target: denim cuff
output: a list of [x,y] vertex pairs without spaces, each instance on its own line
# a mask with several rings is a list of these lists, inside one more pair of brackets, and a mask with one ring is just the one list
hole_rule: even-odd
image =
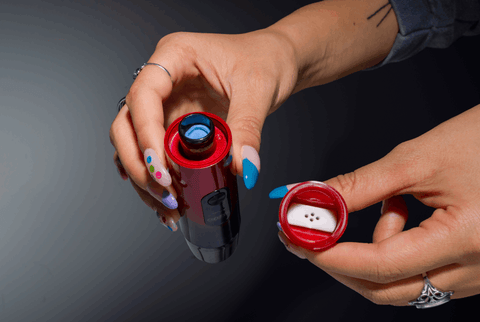
[[427,47],[436,48],[445,48],[449,46],[457,39],[462,36],[480,35],[480,2],[477,0],[389,0],[390,3],[396,15],[399,27],[399,32],[396,37],[394,44],[386,58],[380,63],[372,67],[364,70],[373,70],[383,66],[388,63],[399,62],[413,56],[422,50]]

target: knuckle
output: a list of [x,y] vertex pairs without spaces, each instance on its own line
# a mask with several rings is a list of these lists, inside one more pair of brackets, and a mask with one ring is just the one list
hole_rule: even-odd
[[137,100],[140,96],[141,98],[141,91],[145,89],[144,84],[140,84],[139,82],[135,81],[134,81],[129,90],[126,96],[126,105],[129,106],[134,106],[135,104],[135,100]]
[[109,131],[109,135],[111,144],[115,147],[115,138],[117,135],[119,128],[119,119],[118,117],[113,120],[115,121],[113,121]]
[[[251,115],[243,115],[238,117],[236,124],[233,129],[241,132],[246,134],[249,138],[251,140],[256,144],[260,145],[261,135],[262,121],[255,116]],[[259,148],[259,145],[254,147]]]
[[357,176],[356,171],[354,171],[349,173],[340,175],[332,179],[332,183],[336,185],[339,189],[341,194],[345,194],[346,195],[350,194],[353,190],[356,184]]
[[[436,229],[439,233],[444,232],[442,237],[449,240],[454,240],[457,247],[464,252],[455,252],[461,256],[458,260],[477,261],[480,257],[480,209],[474,206],[467,206],[463,209],[455,209],[448,212],[443,212],[439,210],[435,211],[431,218],[442,224],[442,229]],[[424,221],[419,225],[425,226]]]
[[170,54],[174,56],[180,57],[179,61],[186,60],[189,58],[195,57],[194,44],[197,43],[200,36],[198,34],[187,32],[175,32],[167,35],[161,38],[158,42],[156,48],[157,50],[161,49],[162,51]]
[[190,34],[187,32],[183,32],[179,31],[181,32],[174,32],[166,35],[159,40],[157,44],[157,48],[168,44],[175,43],[182,43],[182,41]]
[[428,151],[428,147],[421,147],[424,143],[420,140],[416,139],[412,139],[401,143],[394,148],[389,155],[393,160],[393,165],[395,168],[395,172],[400,180],[404,181],[404,186],[409,186],[417,182],[421,182],[435,175],[437,167],[431,158],[431,155]]

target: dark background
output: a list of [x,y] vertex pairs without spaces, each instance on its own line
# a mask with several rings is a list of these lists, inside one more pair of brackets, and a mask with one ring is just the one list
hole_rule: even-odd
[[[143,204],[129,184],[120,180],[112,161],[113,150],[108,137],[109,127],[116,114],[116,102],[127,93],[132,82],[131,73],[150,57],[160,37],[175,31],[242,33],[266,27],[309,2],[261,1],[101,1],[36,1],[1,1],[0,13],[0,321],[372,321],[404,321],[413,317],[425,319],[464,320],[477,310],[479,296],[453,301],[436,309],[421,311],[411,307],[376,306],[307,262],[291,255],[278,240],[276,224],[279,200],[268,200],[268,192],[280,185],[308,180],[323,180],[350,171],[381,158],[400,142],[416,137],[448,119],[480,103],[480,89],[478,37],[464,38],[445,50],[427,49],[411,59],[373,71],[361,72],[323,86],[306,90],[294,95],[266,121],[262,138],[262,171],[254,191],[247,191],[240,181],[242,224],[240,245],[232,258],[216,266],[197,261],[188,249],[180,232],[172,233],[160,225],[152,211]],[[351,215],[343,241],[369,242],[381,207],[377,205]],[[408,227],[414,226],[433,212],[407,197],[411,212]]]

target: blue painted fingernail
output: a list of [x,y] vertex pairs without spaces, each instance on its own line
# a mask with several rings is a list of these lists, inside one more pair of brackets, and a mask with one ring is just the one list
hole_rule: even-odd
[[283,198],[286,194],[288,191],[288,189],[286,185],[279,187],[272,190],[269,194],[269,198],[272,199],[276,199]]
[[259,174],[257,169],[248,159],[244,159],[242,163],[243,167],[244,179],[244,183],[247,189],[252,189],[255,185],[258,178],[258,174]]
[[223,166],[226,167],[228,167],[231,163],[233,159],[232,155],[230,154],[226,160],[225,161]]
[[249,146],[243,146],[241,151],[242,156],[243,176],[245,185],[247,189],[252,189],[255,185],[257,181],[259,173],[260,167],[260,159],[257,151],[253,147]]
[[278,221],[277,223],[277,227],[279,231],[283,231],[280,223]]

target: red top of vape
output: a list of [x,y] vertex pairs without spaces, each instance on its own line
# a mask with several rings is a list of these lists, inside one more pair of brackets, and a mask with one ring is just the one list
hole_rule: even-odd
[[232,137],[230,129],[222,119],[216,115],[207,112],[203,112],[200,114],[207,116],[213,121],[215,129],[213,145],[214,143],[215,145],[213,154],[202,160],[193,160],[186,157],[182,151],[181,141],[178,128],[179,128],[179,123],[187,116],[193,114],[198,114],[198,111],[184,115],[173,122],[168,128],[165,135],[165,151],[170,159],[179,166],[191,169],[196,169],[207,168],[220,162],[229,152],[232,142]]
[[[279,220],[283,231],[290,241],[297,245],[307,249],[315,251],[324,250],[332,247],[343,234],[346,228],[348,219],[348,213],[346,204],[342,196],[332,187],[324,183],[318,182],[303,182],[291,188],[281,201],[279,212]],[[335,214],[337,223],[335,230],[331,233],[318,230],[291,225],[287,219],[289,207],[294,203],[332,210]]]

